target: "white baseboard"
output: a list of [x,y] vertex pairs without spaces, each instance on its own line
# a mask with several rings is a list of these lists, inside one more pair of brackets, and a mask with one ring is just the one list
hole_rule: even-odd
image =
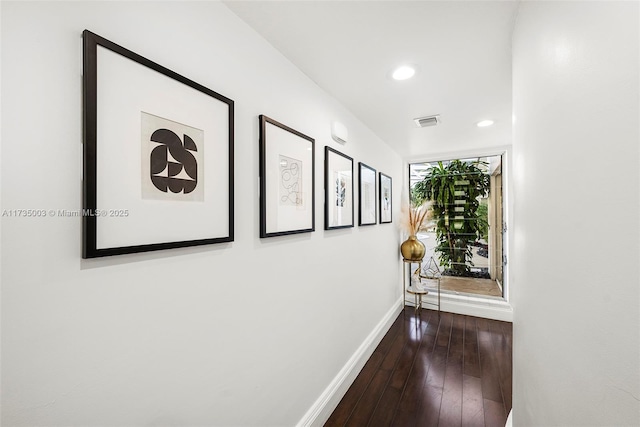
[[298,427],[307,427],[322,426],[328,419],[363,367],[395,320],[403,309],[402,301],[400,298],[391,308],[364,341],[324,391],[297,424]]
[[[508,302],[498,299],[489,299],[463,295],[441,294],[441,311],[484,318],[509,322],[513,322],[513,308]],[[437,310],[437,296],[431,293],[423,298],[423,308]],[[414,304],[412,298],[407,298],[406,304],[413,306]]]

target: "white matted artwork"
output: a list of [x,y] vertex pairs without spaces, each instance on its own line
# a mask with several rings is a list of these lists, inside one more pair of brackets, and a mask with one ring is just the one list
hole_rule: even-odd
[[380,198],[379,202],[380,218],[380,223],[392,223],[392,178],[389,176],[379,172],[379,178]]
[[376,224],[376,170],[361,162],[359,164],[359,224],[360,226]]
[[142,199],[184,201],[204,201],[204,131],[199,129],[144,112],[141,112],[141,173],[141,181]]
[[[90,258],[233,241],[233,101],[193,81],[95,34],[85,30],[83,34],[84,46],[84,178],[83,257]],[[158,176],[154,186],[152,176]],[[168,186],[165,193],[163,182]]]
[[325,229],[345,228],[354,226],[353,193],[353,159],[326,145],[325,150]]
[[268,117],[261,114],[259,118],[260,131],[260,237],[262,238],[309,232],[315,231],[315,219],[314,178],[315,164],[314,139]]

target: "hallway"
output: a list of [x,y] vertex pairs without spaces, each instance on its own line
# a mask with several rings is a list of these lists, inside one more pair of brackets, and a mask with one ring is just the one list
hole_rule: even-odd
[[442,312],[439,319],[437,311],[423,310],[421,316],[416,316],[412,307],[405,307],[378,346],[327,422],[324,426],[487,426],[504,426],[511,404],[512,358],[512,325],[508,323]]

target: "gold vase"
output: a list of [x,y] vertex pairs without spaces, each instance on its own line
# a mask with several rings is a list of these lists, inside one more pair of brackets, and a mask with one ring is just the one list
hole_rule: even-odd
[[421,262],[425,254],[425,247],[423,243],[417,239],[415,235],[411,235],[406,241],[401,244],[401,252],[404,260],[408,261],[417,262]]

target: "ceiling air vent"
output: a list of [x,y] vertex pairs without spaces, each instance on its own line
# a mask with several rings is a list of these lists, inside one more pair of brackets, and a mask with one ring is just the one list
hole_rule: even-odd
[[416,118],[415,117],[414,121],[418,127],[423,127],[434,126],[440,123],[441,119],[440,120],[440,115],[434,115],[432,116],[428,116]]

